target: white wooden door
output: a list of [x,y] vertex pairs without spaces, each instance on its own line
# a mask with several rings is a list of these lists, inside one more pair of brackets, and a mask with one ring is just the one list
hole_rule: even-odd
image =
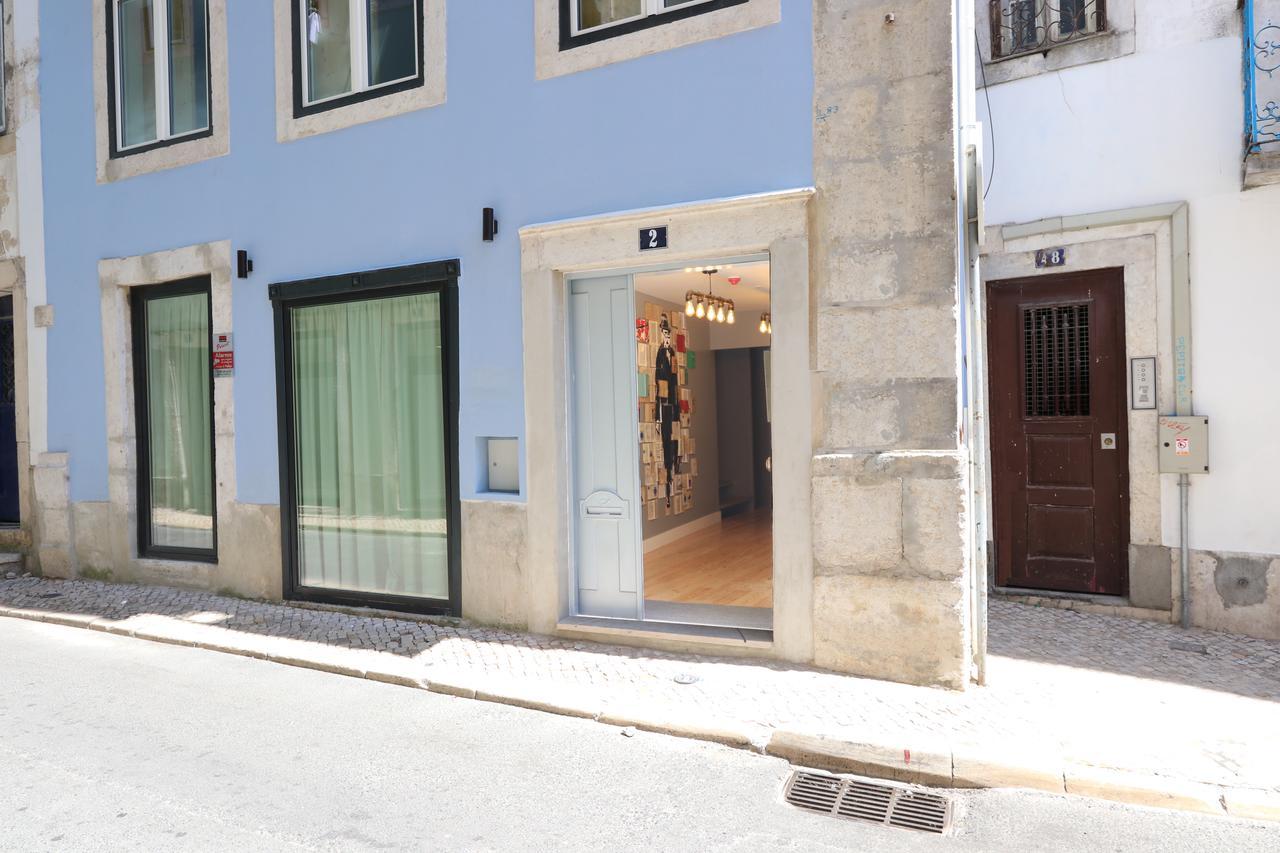
[[573,280],[570,285],[573,476],[574,543],[578,609],[580,615],[634,619],[642,619],[641,530],[639,495],[634,310],[634,298],[630,276]]

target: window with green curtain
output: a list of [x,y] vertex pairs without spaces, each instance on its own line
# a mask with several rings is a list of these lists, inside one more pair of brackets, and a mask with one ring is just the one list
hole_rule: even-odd
[[145,371],[147,432],[146,436],[149,491],[150,546],[160,548],[212,550],[214,546],[214,477],[213,472],[209,295],[207,290],[165,296],[162,288],[145,296]]
[[291,308],[295,472],[299,583],[303,586],[369,593],[448,599],[448,489],[446,471],[446,422],[441,297],[437,292]]

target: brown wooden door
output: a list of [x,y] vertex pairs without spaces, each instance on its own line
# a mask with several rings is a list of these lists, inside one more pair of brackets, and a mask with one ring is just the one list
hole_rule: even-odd
[[1128,506],[1127,415],[1124,349],[1123,269],[1109,269],[995,282],[988,285],[991,456],[997,584],[1056,591],[1127,595]]

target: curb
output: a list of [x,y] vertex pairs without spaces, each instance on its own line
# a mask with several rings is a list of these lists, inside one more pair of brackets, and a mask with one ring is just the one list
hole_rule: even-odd
[[[1062,757],[1019,750],[1014,756],[994,756],[991,751],[956,751],[946,744],[918,742],[906,747],[899,742],[852,742],[806,733],[744,724],[706,716],[678,718],[662,707],[607,706],[587,694],[512,681],[480,680],[457,671],[432,672],[424,680],[406,660],[381,653],[327,647],[329,659],[307,654],[315,645],[306,641],[246,634],[238,644],[225,641],[226,629],[176,621],[170,617],[132,617],[122,622],[81,614],[63,614],[0,606],[0,616],[92,630],[149,641],[236,655],[441,694],[594,721],[607,725],[714,743],[783,759],[796,766],[951,789],[1016,788],[1099,799],[1127,804],[1280,823],[1280,790],[1230,787],[1142,773],[1067,763]],[[141,618],[141,625],[126,624]]]

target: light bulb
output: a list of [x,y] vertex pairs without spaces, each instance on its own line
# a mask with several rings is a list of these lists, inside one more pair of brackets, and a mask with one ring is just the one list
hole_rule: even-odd
[[767,321],[762,317],[759,324],[759,333],[767,333]]
[[722,303],[717,310],[717,321],[722,323],[725,322],[726,316],[725,308]]
[[730,307],[727,313],[726,322],[729,324],[735,324],[735,313],[733,307]]
[[687,297],[686,301],[685,312],[687,316],[693,316],[695,312],[695,308],[694,303],[692,297]]
[[766,332],[770,335],[772,331],[771,322],[767,322],[766,325]]
[[695,314],[697,318],[701,319],[706,316],[706,310],[703,302],[700,299],[697,304]]

